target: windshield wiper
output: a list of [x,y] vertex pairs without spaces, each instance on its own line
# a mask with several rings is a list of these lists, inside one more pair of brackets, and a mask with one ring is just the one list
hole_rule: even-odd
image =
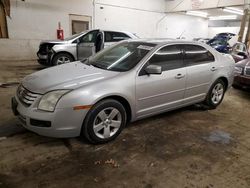
[[105,69],[105,68],[99,65],[95,64],[90,64],[93,66],[97,68],[104,69]]
[[[89,66],[90,65],[91,65],[89,61],[89,58],[85,58],[85,59],[79,61]],[[86,63],[86,61],[87,61],[87,62]]]

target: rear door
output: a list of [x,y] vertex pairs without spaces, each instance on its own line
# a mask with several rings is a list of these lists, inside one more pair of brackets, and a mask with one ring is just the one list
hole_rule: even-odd
[[188,103],[192,103],[196,101],[199,101],[204,99],[209,89],[213,76],[216,72],[218,68],[215,63],[215,59],[212,53],[210,52],[205,48],[199,45],[188,44],[184,44],[186,45],[183,45],[184,53],[184,61],[185,65],[187,68],[187,78],[186,87],[185,98],[184,102],[188,104]]
[[182,52],[179,45],[171,45],[162,48],[153,55],[148,61],[144,67],[145,68],[149,65],[158,65],[162,67],[162,75],[148,75],[144,73],[144,69],[142,69],[136,79],[136,98],[137,102],[136,106],[137,110],[137,117],[139,118],[150,115],[165,111],[172,108],[175,108],[181,105],[184,97],[186,78],[186,69],[184,65],[182,56]]
[[77,56],[78,60],[84,59],[89,57],[96,53],[96,48],[95,46],[97,34],[99,33],[99,30],[93,30],[95,31],[90,31],[90,32],[84,35],[80,38],[79,39],[77,46]]
[[130,38],[129,36],[124,33],[120,32],[116,32],[106,31],[104,33],[104,48],[112,45],[120,41],[125,40]]

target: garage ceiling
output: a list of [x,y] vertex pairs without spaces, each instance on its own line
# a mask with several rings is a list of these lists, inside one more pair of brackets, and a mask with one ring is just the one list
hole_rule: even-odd
[[188,11],[182,11],[183,14],[186,14],[194,16],[198,16],[210,19],[211,20],[241,20],[244,10],[244,6],[230,6],[232,7],[219,8],[215,8],[202,10]]

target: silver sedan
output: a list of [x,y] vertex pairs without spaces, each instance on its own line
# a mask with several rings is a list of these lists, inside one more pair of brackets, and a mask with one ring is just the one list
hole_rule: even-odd
[[232,85],[234,74],[234,60],[229,56],[221,54],[205,44],[194,42],[175,40],[150,40],[134,40],[121,42],[104,50],[89,58],[84,60],[46,69],[32,74],[24,78],[17,90],[15,97],[12,98],[12,107],[14,114],[18,116],[24,127],[41,135],[53,137],[72,137],[83,136],[93,143],[105,143],[117,137],[128,122],[131,122],[157,114],[190,105],[197,103],[203,103],[212,109],[216,108],[222,101],[226,90]]

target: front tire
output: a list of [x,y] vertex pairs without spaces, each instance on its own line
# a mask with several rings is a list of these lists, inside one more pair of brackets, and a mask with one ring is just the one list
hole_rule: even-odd
[[56,54],[53,59],[52,62],[52,63],[54,66],[64,64],[69,63],[75,60],[73,58],[70,54],[64,53],[58,53],[60,54]]
[[94,144],[100,144],[108,142],[115,139],[121,132],[123,128],[124,128],[126,124],[127,118],[126,110],[125,109],[121,103],[115,100],[111,99],[107,99],[102,101],[101,101],[94,105],[90,110],[85,118],[83,125],[82,131],[82,135],[90,142]]
[[209,107],[209,109],[216,109],[218,105],[219,106],[222,101],[223,100],[226,89],[225,83],[220,79],[216,81],[215,81],[213,85],[211,87],[208,93],[205,101],[205,105]]

